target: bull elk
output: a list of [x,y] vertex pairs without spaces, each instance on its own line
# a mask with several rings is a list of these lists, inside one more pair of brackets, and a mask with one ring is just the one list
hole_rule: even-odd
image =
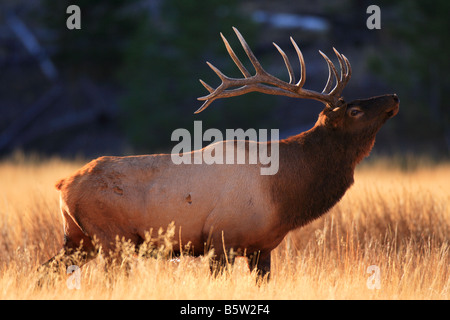
[[[242,74],[244,78],[230,78],[208,62],[208,64],[223,82],[215,89],[201,81],[210,94],[200,98],[204,103],[195,113],[201,112],[217,99],[238,96],[254,91],[275,95],[318,100],[326,104],[313,128],[284,140],[266,142],[268,149],[276,142],[279,148],[279,171],[273,175],[260,175],[261,163],[232,165],[208,164],[173,164],[170,154],[160,154],[122,157],[105,156],[91,161],[72,175],[57,182],[56,187],[60,192],[60,205],[64,227],[64,242],[62,252],[68,255],[81,246],[87,260],[95,256],[94,235],[105,253],[114,248],[116,236],[127,239],[137,246],[144,241],[146,232],[166,227],[172,222],[181,229],[179,241],[185,244],[190,242],[194,255],[203,254],[206,241],[210,240],[217,258],[222,257],[231,249],[236,253],[245,253],[250,262],[250,268],[256,268],[262,275],[270,271],[271,251],[276,248],[288,232],[300,227],[321,216],[336,204],[352,184],[355,167],[372,149],[376,134],[383,124],[399,112],[399,98],[393,94],[345,102],[341,95],[353,72],[347,58],[334,49],[340,66],[340,73],[326,55],[319,51],[327,63],[329,71],[328,81],[321,93],[303,88],[305,81],[305,63],[301,52],[295,41],[290,38],[300,61],[300,79],[296,83],[292,66],[283,50],[274,43],[283,58],[290,77],[289,82],[283,81],[265,71],[238,30],[233,28],[256,73],[252,75],[244,66],[221,33],[227,51]],[[210,150],[213,144],[192,152],[190,156]],[[245,147],[247,153],[250,145],[259,142],[247,141]],[[222,141],[215,143],[236,145],[234,141]]]

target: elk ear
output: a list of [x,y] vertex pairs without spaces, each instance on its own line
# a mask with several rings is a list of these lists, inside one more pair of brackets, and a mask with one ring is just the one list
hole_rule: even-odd
[[342,106],[336,108],[332,108],[326,107],[325,111],[324,109],[324,113],[326,116],[325,125],[328,127],[334,128],[338,128],[343,122],[346,110],[346,105],[340,105]]

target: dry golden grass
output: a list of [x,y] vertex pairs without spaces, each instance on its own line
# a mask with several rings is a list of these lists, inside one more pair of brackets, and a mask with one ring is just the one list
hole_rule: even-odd
[[[48,276],[38,284],[43,275],[35,269],[59,250],[63,239],[57,192],[53,184],[58,178],[68,175],[82,164],[52,159],[43,161],[17,156],[0,164],[0,299],[449,299],[450,291],[449,245],[450,223],[450,164],[418,166],[413,171],[403,171],[397,168],[391,169],[388,161],[363,166],[355,174],[355,184],[336,207],[324,217],[301,229],[288,235],[272,256],[272,279],[257,283],[255,274],[249,272],[243,259],[239,258],[234,266],[216,277],[210,276],[208,259],[183,256],[177,262],[161,258],[143,258],[132,253],[126,245],[120,263],[107,268],[101,256],[81,268],[80,289],[69,289],[67,285],[68,276],[63,273]],[[380,269],[379,289],[369,289],[367,285],[369,277],[374,276],[366,270],[372,264]]]

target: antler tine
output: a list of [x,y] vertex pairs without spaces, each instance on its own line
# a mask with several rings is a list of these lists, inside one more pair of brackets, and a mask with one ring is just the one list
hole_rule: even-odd
[[199,79],[200,83],[211,93],[214,92],[214,89],[206,83],[201,79]]
[[208,61],[206,62],[209,67],[213,70],[222,81],[225,79],[229,78],[225,75],[217,68],[209,62]]
[[334,48],[333,49],[339,61],[340,66],[341,70],[340,80],[336,79],[338,80],[336,85],[334,89],[330,92],[330,95],[337,96],[341,96],[342,92],[349,80],[351,75],[351,69],[349,61],[345,58]]
[[248,78],[252,76],[244,66],[235,53],[229,44],[227,40],[223,34],[221,32],[220,34],[228,52],[231,57],[244,76],[244,77]]
[[264,69],[262,67],[259,62],[256,58],[249,46],[243,37],[240,33],[237,28],[233,27],[232,27],[238,38],[243,48],[251,62],[255,69],[257,74],[265,73]]
[[332,84],[332,78],[331,73],[332,71],[336,80],[336,85],[333,90],[336,89],[337,86],[339,82],[338,73],[334,65],[331,61],[327,56],[327,55],[322,52],[320,49],[319,52],[325,60],[327,62],[329,71],[329,77],[326,85],[322,93],[328,94]]
[[295,81],[295,74],[294,74],[292,66],[288,58],[284,52],[277,44],[273,42],[273,44],[277,49],[283,58],[284,61],[290,77],[289,84],[293,84]]
[[[322,93],[328,93],[330,91],[332,84],[333,80],[332,82],[333,77],[332,70],[329,63],[327,61],[328,71],[329,72],[328,75],[329,75],[328,78],[327,82],[323,90],[322,89]],[[207,89],[209,90],[208,87]],[[320,53],[320,50],[319,51]]]
[[340,67],[341,72],[340,75],[340,79],[342,82],[344,78],[344,74],[346,74],[346,66],[340,53],[333,47],[333,50],[338,59]]
[[304,60],[303,55],[297,44],[293,38],[291,36],[290,39],[297,53],[299,59],[300,65],[300,71],[301,73],[299,82],[296,85],[298,88],[299,91],[303,86],[306,80],[306,69]]
[[342,55],[343,58],[345,62],[347,68],[347,72],[345,76],[345,85],[347,84],[351,77],[352,73],[352,71],[351,66],[349,60],[344,56],[346,55]]
[[201,112],[207,108],[215,99],[216,98],[211,98],[213,99],[207,100],[205,101],[200,108],[195,111],[194,114],[197,114]]

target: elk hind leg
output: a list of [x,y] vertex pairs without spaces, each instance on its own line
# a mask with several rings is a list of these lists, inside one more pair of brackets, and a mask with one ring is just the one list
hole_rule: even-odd
[[62,266],[66,267],[73,265],[80,267],[96,256],[96,249],[92,241],[91,237],[86,234],[66,210],[62,209],[62,214],[64,222],[64,240],[63,247],[60,252],[43,264],[42,267],[52,268],[58,268]]
[[249,267],[251,271],[255,270],[256,269],[258,276],[263,279],[266,275],[268,280],[270,276],[271,266],[271,253],[267,252],[255,251],[255,252],[249,255],[248,257]]

